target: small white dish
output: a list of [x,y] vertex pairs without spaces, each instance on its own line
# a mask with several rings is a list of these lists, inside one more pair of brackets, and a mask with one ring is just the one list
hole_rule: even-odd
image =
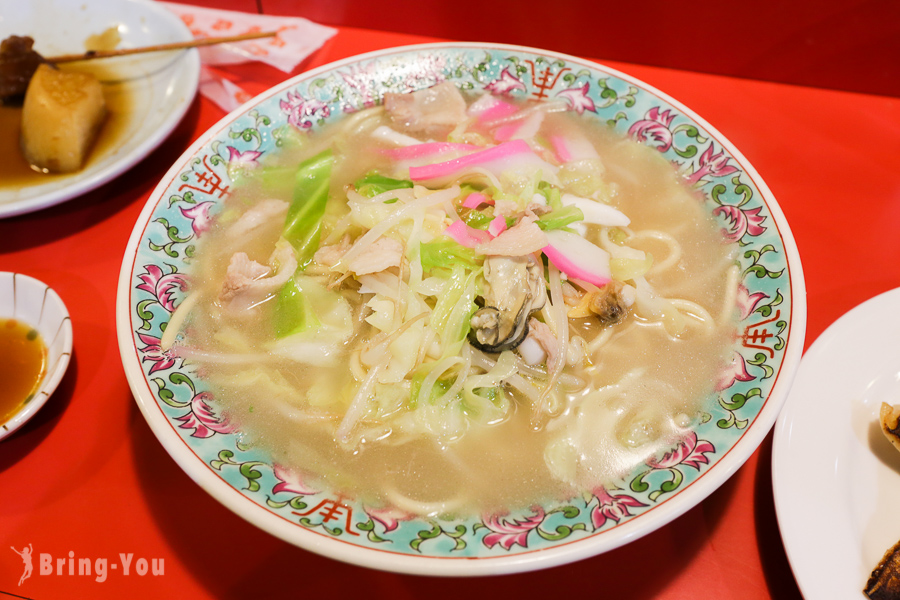
[[22,426],[37,413],[58,386],[68,366],[72,351],[73,334],[70,318],[65,305],[57,293],[41,281],[20,273],[0,272],[0,318],[13,318],[32,327],[39,332],[47,348],[47,368],[38,390],[32,399],[28,402],[10,419],[4,423],[0,423],[0,441]]
[[[28,184],[15,188],[0,186],[0,218],[21,214],[48,207],[79,196],[113,179],[143,159],[167,137],[181,120],[194,98],[199,80],[200,59],[196,50],[181,50],[103,59],[104,67],[116,81],[106,81],[107,90],[112,84],[128,96],[127,114],[108,143],[99,144],[84,169],[74,173],[49,177],[46,183]],[[157,3],[144,0],[33,0],[27,2],[0,0],[0,40],[12,35],[29,36],[35,40],[34,49],[46,57],[83,52],[86,38],[116,27],[121,39],[119,49],[191,40],[192,36],[186,25],[176,16]]]
[[837,598],[865,598],[862,591],[869,576],[885,551],[900,540],[900,512],[896,511],[900,490],[900,455],[882,435],[878,420],[880,403],[900,404],[900,321],[896,317],[900,308],[900,289],[892,290],[865,302],[838,319],[815,342],[802,359],[798,375],[775,429],[773,452],[773,483],[778,522],[788,557],[802,594],[809,600]]

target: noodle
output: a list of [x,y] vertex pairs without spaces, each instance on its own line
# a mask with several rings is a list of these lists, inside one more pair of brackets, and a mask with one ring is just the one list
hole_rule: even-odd
[[199,303],[201,296],[199,292],[194,292],[185,297],[172,314],[164,332],[160,339],[160,347],[162,351],[167,351],[172,348],[191,310]]
[[684,313],[689,315],[702,324],[707,335],[712,335],[716,328],[716,324],[710,313],[704,308],[695,302],[683,299],[670,299],[670,301],[675,308]]
[[[681,246],[674,237],[664,232],[653,230],[645,230],[633,233],[633,238],[638,239],[649,238],[664,242],[669,248],[669,253],[664,260],[657,262],[655,261],[648,271],[648,275],[655,275],[676,266],[681,259],[682,255],[682,251]],[[658,257],[654,256],[655,260]]]
[[461,494],[451,500],[434,502],[428,502],[418,501],[400,493],[396,489],[391,486],[387,486],[386,491],[386,495],[391,505],[413,514],[434,517],[441,515],[450,514],[465,505],[467,499],[465,495]]

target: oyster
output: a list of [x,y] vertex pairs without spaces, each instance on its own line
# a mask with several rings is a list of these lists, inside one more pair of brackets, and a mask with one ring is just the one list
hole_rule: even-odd
[[495,353],[517,347],[528,333],[528,320],[530,315],[544,306],[547,301],[542,267],[532,256],[493,256],[486,259],[484,265],[485,290],[482,297],[485,305],[474,313],[471,319],[470,341],[476,347],[487,352]]

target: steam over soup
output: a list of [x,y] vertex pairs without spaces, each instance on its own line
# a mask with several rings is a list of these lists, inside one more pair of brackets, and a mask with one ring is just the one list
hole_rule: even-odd
[[411,94],[387,96],[384,105],[360,112],[312,135],[281,129],[281,150],[258,164],[233,168],[231,194],[198,248],[190,293],[174,316],[162,342],[200,366],[211,387],[212,408],[241,432],[242,441],[270,452],[273,461],[312,487],[323,485],[347,495],[425,515],[469,514],[522,506],[612,484],[641,463],[665,451],[694,424],[729,353],[736,322],[733,309],[738,276],[735,259],[697,197],[659,153],[576,116],[553,102],[515,104],[487,95],[467,99],[449,83]]

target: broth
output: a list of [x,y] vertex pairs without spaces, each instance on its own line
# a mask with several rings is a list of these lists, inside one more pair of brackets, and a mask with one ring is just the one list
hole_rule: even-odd
[[3,383],[0,387],[0,424],[7,422],[34,396],[46,371],[46,347],[39,333],[29,326],[15,319],[0,319],[0,379]]
[[[586,353],[553,382],[549,354],[543,364],[526,365],[516,348],[518,372],[540,394],[545,384],[553,389],[538,403],[508,378],[480,395],[501,394],[473,408],[463,400],[447,408],[439,391],[432,406],[417,402],[415,377],[385,384],[366,369],[367,340],[407,334],[389,327],[384,334],[362,318],[376,316],[371,293],[353,279],[329,280],[343,294],[356,327],[336,361],[305,365],[273,351],[272,320],[278,299],[273,296],[235,318],[220,293],[237,249],[263,265],[282,233],[283,217],[258,227],[254,239],[236,242],[231,228],[247,210],[268,197],[257,185],[236,181],[219,221],[198,247],[194,289],[204,310],[192,310],[180,352],[203,363],[204,378],[211,383],[216,408],[240,429],[242,441],[269,451],[273,462],[315,484],[323,484],[376,505],[392,505],[416,514],[439,515],[484,513],[572,495],[614,483],[640,463],[663,452],[695,422],[729,353],[735,326],[732,295],[734,256],[699,200],[656,150],[622,138],[603,127],[590,127],[570,114],[547,114],[540,134],[585,135],[604,165],[601,195],[632,220],[628,227],[587,227],[586,238],[600,246],[604,235],[624,238],[632,252],[651,254],[655,268],[630,281],[647,280],[660,298],[677,298],[687,324],[673,335],[672,314],[655,317],[645,294],[619,324],[605,324],[594,318],[568,318],[569,347]],[[339,151],[331,176],[331,199],[323,221],[322,246],[338,245],[348,210],[346,186],[373,170],[396,176],[398,168],[385,157],[385,144],[364,134],[349,138],[338,124],[291,149],[288,144],[273,164],[294,165],[330,146]],[[341,411],[350,412],[369,374],[375,395],[349,437],[341,437]],[[479,351],[463,340],[462,358],[432,359],[472,363],[472,373],[483,373],[497,366],[504,355]],[[433,343],[419,339],[419,370],[428,362]],[[248,362],[208,359],[204,356],[234,353],[255,357]],[[375,108],[365,132],[392,122]],[[403,230],[411,239],[429,227],[429,216]],[[426,301],[434,320],[447,287]],[[544,321],[551,321],[553,307],[534,313]],[[309,270],[328,279],[328,270],[313,264]],[[383,203],[404,205],[386,192]],[[347,231],[360,240],[359,227]],[[570,282],[561,288],[580,293]],[[500,193],[493,209],[499,211]]]

